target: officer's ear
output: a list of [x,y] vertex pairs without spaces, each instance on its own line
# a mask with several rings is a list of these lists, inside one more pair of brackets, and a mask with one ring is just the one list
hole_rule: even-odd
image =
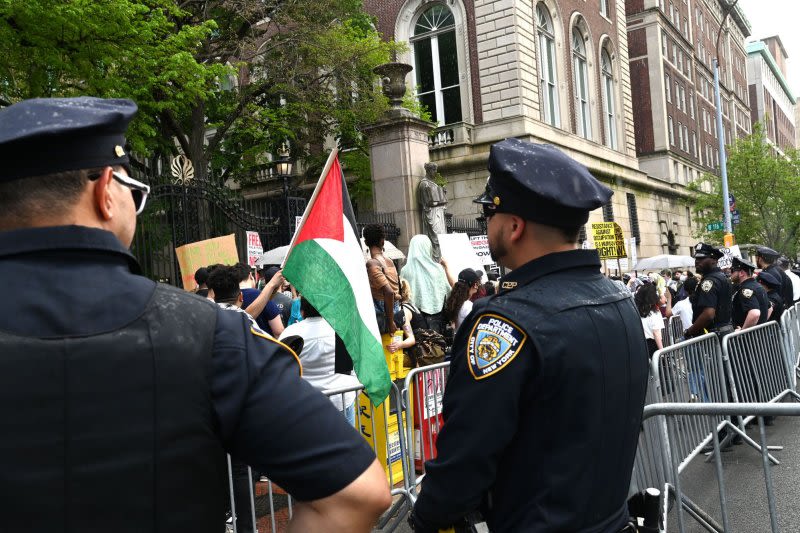
[[104,222],[112,219],[114,215],[115,202],[111,187],[111,182],[113,181],[112,172],[114,172],[110,166],[104,168],[101,173],[99,178],[94,181],[94,199],[97,212]]
[[520,239],[524,235],[526,226],[526,221],[525,219],[515,215],[510,215],[509,226],[510,224],[510,230],[509,237],[512,242]]

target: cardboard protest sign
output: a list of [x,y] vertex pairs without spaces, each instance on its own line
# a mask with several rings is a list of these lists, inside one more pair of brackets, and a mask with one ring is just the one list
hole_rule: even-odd
[[741,259],[742,257],[738,244],[733,246],[729,248],[724,247],[719,249],[726,255],[719,259],[717,264],[720,269],[730,268],[732,265],[732,261],[733,257],[737,257]]
[[239,262],[238,254],[234,234],[187,244],[174,249],[179,264],[183,286],[186,290],[193,290],[196,284],[194,280],[194,273],[198,268],[217,263],[231,265]]
[[592,223],[592,232],[594,244],[599,253],[600,259],[615,259],[627,257],[625,246],[625,240],[620,226],[615,222],[604,222],[600,223]]

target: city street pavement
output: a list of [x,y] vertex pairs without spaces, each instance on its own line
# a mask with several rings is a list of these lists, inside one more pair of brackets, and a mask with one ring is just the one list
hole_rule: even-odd
[[[733,447],[731,451],[722,453],[722,459],[729,516],[730,530],[734,532],[753,533],[770,531],[770,522],[762,464],[761,453],[745,444]],[[781,532],[800,532],[800,417],[783,417],[775,420],[774,426],[765,428],[769,445],[782,445],[784,450],[771,452],[782,463],[771,468],[772,479],[778,514],[778,525]],[[722,524],[716,470],[713,461],[706,463],[704,455],[693,460],[681,476],[682,489],[686,495],[720,524]],[[683,514],[686,533],[697,533],[706,531],[686,513]],[[668,517],[668,532],[679,532],[675,505]],[[746,430],[748,434],[754,441],[759,442],[757,425]],[[394,531],[402,533],[412,533],[404,520]]]
[[[722,459],[729,517],[730,531],[746,533],[771,531],[761,453],[745,444],[734,447],[731,451],[722,453]],[[771,452],[782,463],[771,468],[773,486],[778,514],[778,528],[784,532],[800,532],[800,417],[784,417],[776,419],[774,426],[765,428],[768,444],[785,446],[783,450]],[[682,489],[685,494],[720,524],[722,524],[716,470],[713,461],[706,463],[704,456],[694,459],[681,476]],[[685,532],[694,532],[706,531],[684,512]],[[675,505],[668,520],[668,531],[678,531]],[[760,441],[757,424],[746,431],[755,442]]]

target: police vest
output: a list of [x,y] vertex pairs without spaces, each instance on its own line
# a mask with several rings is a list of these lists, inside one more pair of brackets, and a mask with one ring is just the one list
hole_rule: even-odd
[[108,532],[184,531],[218,533],[223,526],[227,490],[225,453],[218,437],[209,384],[212,349],[217,310],[214,305],[160,284],[143,312],[124,328],[84,337],[42,339],[14,336],[0,331],[0,500],[4,509],[2,523],[9,531]]
[[[477,317],[484,313],[495,313],[514,321],[528,336],[533,353],[524,351],[517,357],[533,357],[534,379],[520,392],[522,409],[519,414],[517,434],[500,462],[494,485],[488,497],[487,518],[491,529],[501,531],[557,531],[594,532],[617,531],[623,527],[628,516],[626,503],[640,427],[648,373],[647,349],[640,319],[628,292],[620,289],[594,269],[583,267],[549,274],[477,303],[470,317]],[[499,404],[496,416],[504,416],[503,407]]]

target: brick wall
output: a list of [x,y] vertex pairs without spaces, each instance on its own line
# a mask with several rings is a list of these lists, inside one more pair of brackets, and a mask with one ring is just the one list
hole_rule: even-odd
[[649,73],[649,60],[645,57],[640,59],[634,59],[630,62],[634,123],[636,124],[635,133],[637,155],[653,152],[654,148],[654,130],[651,101],[651,91]]

